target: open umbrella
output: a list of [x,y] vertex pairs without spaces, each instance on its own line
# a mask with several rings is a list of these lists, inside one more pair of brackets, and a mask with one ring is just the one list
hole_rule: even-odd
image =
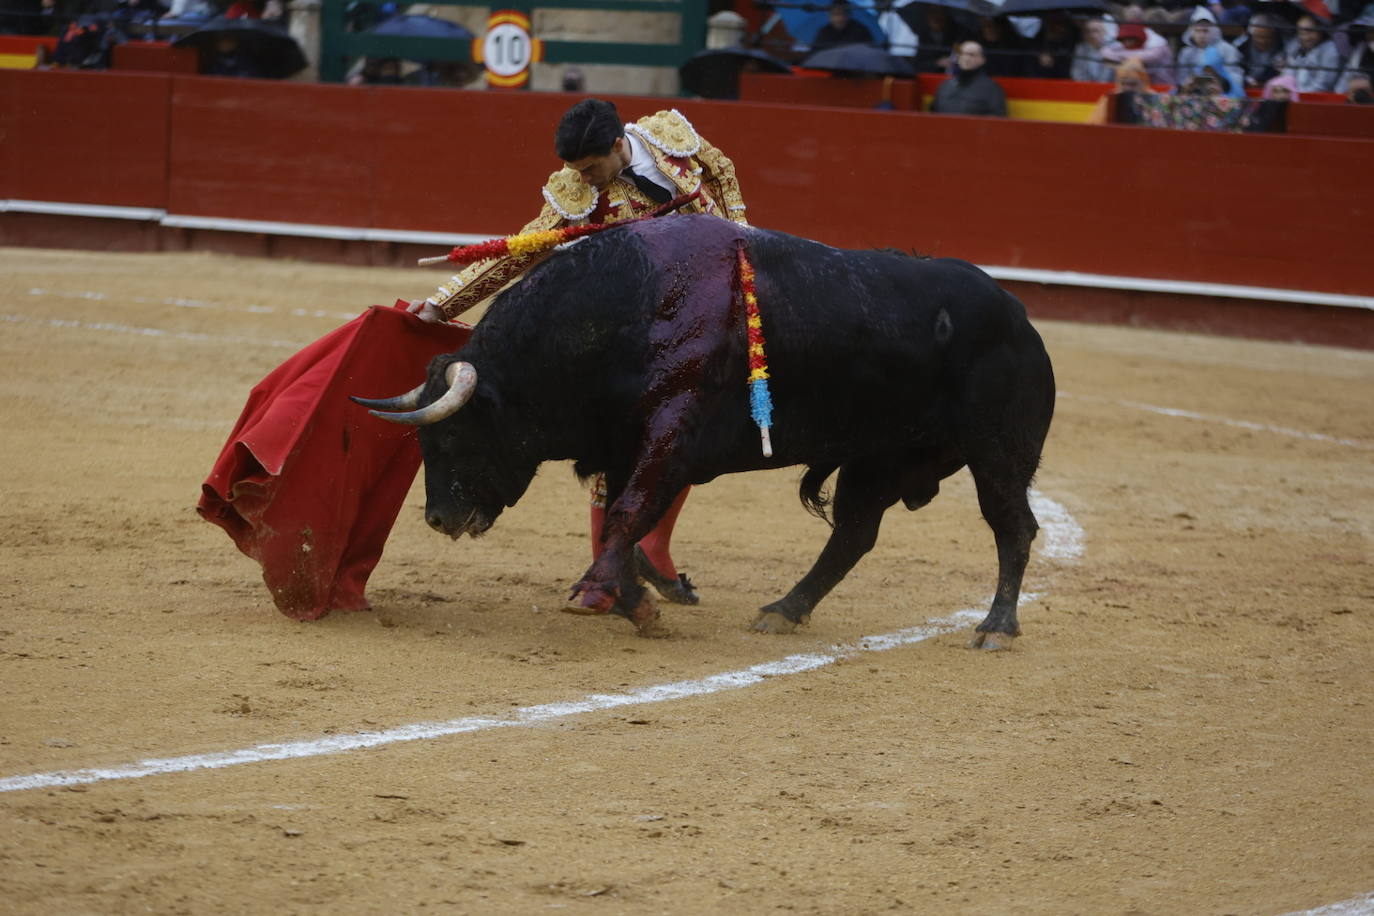
[[997,15],[1032,15],[1056,11],[1108,11],[1108,5],[1100,0],[1006,0],[1001,4]]
[[374,27],[368,30],[368,34],[408,37],[469,39],[476,37],[470,30],[458,23],[436,17],[419,15],[399,14],[391,17]]
[[760,50],[741,46],[705,50],[692,55],[679,69],[682,88],[691,94],[710,99],[733,99],[737,97],[740,72],[791,73],[790,65]]
[[1322,0],[1307,0],[1307,2],[1288,2],[1288,0],[1265,0],[1251,5],[1251,15],[1268,14],[1293,24],[1304,15],[1312,15],[1328,25],[1332,18],[1330,10]]
[[837,73],[860,76],[910,76],[914,74],[914,68],[908,60],[893,55],[881,48],[870,45],[844,45],[818,51],[804,60],[800,66],[810,69],[828,70]]
[[976,28],[976,17],[1000,15],[1000,8],[989,0],[922,0],[899,7],[894,11],[919,35],[925,31],[926,6],[939,6],[959,15],[955,17],[960,25],[969,28]]
[[[809,45],[821,28],[829,23],[829,9],[832,4],[823,0],[808,2],[804,0],[779,0],[772,3],[762,4],[780,18],[791,36],[800,44]],[[849,0],[850,19],[866,27],[875,40],[882,40],[884,34],[873,11],[873,0]]]
[[270,21],[244,18],[234,19],[217,18],[173,41],[174,46],[196,48],[214,56],[222,38],[232,38],[236,40],[239,55],[246,59],[261,76],[275,79],[288,77],[306,68],[308,62],[299,44],[283,27]]

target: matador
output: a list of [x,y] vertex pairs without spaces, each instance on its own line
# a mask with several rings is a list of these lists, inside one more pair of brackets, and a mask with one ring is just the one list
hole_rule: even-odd
[[[692,196],[679,212],[713,214],[747,226],[744,204],[731,160],[699,134],[678,110],[663,110],[624,125],[613,103],[587,98],[565,112],[555,134],[555,151],[565,165],[550,176],[542,191],[544,204],[538,216],[521,229],[522,234],[590,223],[612,223],[638,217],[675,198]],[[493,259],[471,265],[453,277],[428,298],[412,302],[409,309],[430,322],[454,319],[499,291],[548,255],[537,253]],[[690,487],[680,493],[654,529],[642,539],[636,550],[639,574],[668,602],[698,604],[696,591],[685,575],[679,574],[669,551],[674,526]],[[591,535],[593,558],[599,556],[605,509],[605,480],[599,475],[592,488]]]

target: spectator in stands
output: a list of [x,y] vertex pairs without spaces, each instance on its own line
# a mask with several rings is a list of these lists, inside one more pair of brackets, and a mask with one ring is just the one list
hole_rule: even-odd
[[916,33],[894,6],[880,12],[878,16],[878,24],[886,41],[886,46],[889,53],[915,66],[919,45],[919,39]]
[[1021,37],[1005,17],[984,17],[979,18],[979,43],[986,59],[985,70],[988,75],[994,77],[1020,77],[1026,74],[1027,55]]
[[1089,118],[1088,123],[1103,124],[1108,123],[1136,125],[1142,123],[1139,104],[1141,98],[1154,95],[1148,72],[1143,64],[1136,58],[1130,58],[1115,68],[1115,85],[1112,91],[1103,95]]
[[1298,99],[1299,95],[1295,80],[1290,75],[1279,75],[1268,80],[1264,87],[1261,100],[1250,115],[1244,128],[1245,132],[1282,133],[1286,132],[1286,116],[1289,103]]
[[1241,65],[1245,82],[1248,87],[1254,88],[1266,85],[1270,79],[1280,74],[1285,64],[1284,51],[1280,30],[1282,24],[1277,17],[1269,13],[1259,13],[1252,17],[1246,29],[1246,33],[1236,40],[1235,45],[1241,54]]
[[1189,24],[1195,9],[1195,0],[1154,0],[1145,7],[1142,20],[1147,25],[1154,25],[1174,27],[1181,27]]
[[238,38],[230,33],[218,37],[213,53],[201,72],[206,75],[248,78],[264,78],[263,73],[252,58],[243,52]]
[[1215,16],[1207,7],[1197,6],[1192,14],[1190,25],[1183,35],[1182,42],[1183,46],[1178,54],[1176,65],[1176,82],[1180,87],[1189,83],[1203,68],[1207,49],[1214,48],[1226,71],[1228,86],[1243,86],[1244,77],[1240,67],[1240,53],[1235,46],[1222,40]]
[[1083,21],[1081,28],[1081,39],[1075,47],[1071,69],[1071,78],[1076,81],[1087,82],[1111,82],[1114,78],[1114,66],[1103,57],[1103,51],[1107,42],[1107,25],[1101,18],[1091,18]]
[[1285,74],[1276,76],[1267,81],[1263,89],[1262,100],[1285,101],[1297,101],[1300,97],[1300,92],[1293,77]]
[[1334,43],[1329,38],[1324,24],[1313,15],[1305,15],[1298,19],[1296,36],[1288,42],[1285,48],[1286,65],[1283,73],[1294,76],[1300,91],[1305,93],[1333,91],[1341,70],[1342,58]]
[[1351,76],[1358,72],[1368,73],[1374,66],[1374,9],[1363,14],[1354,23],[1355,27],[1364,26],[1363,36],[1347,59],[1345,66],[1336,83],[1334,91],[1345,95],[1349,92]]
[[1234,74],[1232,69],[1228,67],[1220,49],[1225,45],[1221,41],[1203,48],[1202,66],[1192,79],[1206,81],[1201,89],[1195,89],[1193,94],[1217,95],[1240,99],[1245,97],[1243,83]]
[[163,18],[173,20],[197,21],[211,18],[217,14],[217,10],[211,0],[171,0],[170,8]]
[[347,81],[349,85],[403,85],[405,81],[402,70],[401,60],[397,58],[366,58],[359,70],[348,77]]
[[[1212,4],[1212,8],[1218,15],[1219,25],[1223,27],[1234,26],[1244,27],[1248,22],[1252,14],[1252,10],[1245,0],[1221,0]],[[1259,0],[1259,2],[1267,2],[1267,0]]]
[[1037,53],[1030,60],[1027,75],[1038,78],[1070,79],[1074,48],[1077,42],[1077,29],[1067,13],[1053,10],[1042,18],[1042,25],[1032,47]]
[[1149,82],[1156,85],[1172,85],[1174,62],[1172,50],[1167,40],[1138,22],[1125,22],[1118,27],[1116,39],[1107,43],[1101,50],[1102,59],[1110,63],[1117,64],[1130,60],[1138,60],[1147,70]]
[[948,73],[953,64],[954,50],[966,39],[972,37],[967,28],[955,19],[948,8],[931,3],[922,3],[924,18],[918,21],[916,32],[919,42],[916,64],[918,72]]
[[1346,98],[1349,102],[1355,104],[1374,104],[1374,88],[1371,84],[1371,74],[1367,71],[1351,71],[1348,75]]
[[849,44],[867,44],[874,42],[874,37],[864,25],[853,20],[850,15],[850,8],[847,2],[831,3],[829,10],[829,22],[819,30],[812,42],[813,51]]
[[1006,117],[1007,113],[1005,94],[1001,88],[985,71],[986,58],[980,43],[971,40],[960,43],[955,58],[955,73],[938,86],[930,111],[941,113]]

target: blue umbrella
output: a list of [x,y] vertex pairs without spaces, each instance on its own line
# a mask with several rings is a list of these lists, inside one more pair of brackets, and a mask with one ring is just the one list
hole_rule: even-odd
[[428,16],[403,14],[393,16],[367,31],[370,34],[409,37],[469,39],[475,35],[461,24],[440,18]]
[[[784,1],[768,5],[782,20],[788,31],[798,43],[809,45],[819,30],[830,22],[828,12],[831,4],[827,2],[796,2]],[[884,34],[873,11],[873,0],[850,0],[850,18],[866,27],[876,40],[883,40]]]

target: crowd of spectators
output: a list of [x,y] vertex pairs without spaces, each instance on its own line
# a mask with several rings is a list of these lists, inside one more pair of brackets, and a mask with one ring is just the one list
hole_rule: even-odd
[[[906,58],[917,73],[950,73],[958,87],[949,89],[940,110],[961,110],[960,98],[978,98],[970,107],[984,109],[990,90],[981,78],[1030,77],[1118,84],[1129,62],[1128,79],[1142,78],[1153,94],[1210,95],[1239,98],[1258,94],[1278,76],[1292,83],[1294,96],[1337,92],[1356,103],[1370,103],[1368,88],[1374,56],[1374,3],[1367,0],[1221,0],[1197,5],[1194,0],[1108,1],[1108,11],[1071,14],[1059,10],[1024,16],[977,16],[936,3],[873,0],[865,8],[884,12],[884,20],[898,12],[904,29],[900,49],[882,32],[876,33],[852,19],[850,3],[832,3],[829,22],[813,36],[790,37],[791,60],[802,61],[810,51],[844,42],[891,44],[890,51]],[[962,52],[965,44],[974,45],[966,57]]]

